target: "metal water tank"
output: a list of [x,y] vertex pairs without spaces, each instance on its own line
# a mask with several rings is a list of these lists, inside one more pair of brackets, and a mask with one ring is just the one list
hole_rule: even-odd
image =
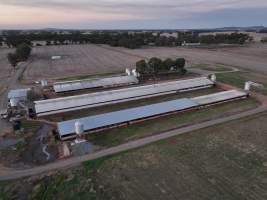
[[76,121],[75,124],[75,133],[78,135],[82,134],[84,131],[84,127],[83,123],[79,122],[81,121]]

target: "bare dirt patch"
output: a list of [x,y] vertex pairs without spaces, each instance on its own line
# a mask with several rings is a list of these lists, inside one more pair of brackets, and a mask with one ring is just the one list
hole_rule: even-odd
[[256,44],[247,46],[239,47],[211,49],[193,48],[170,48],[158,47],[138,49],[132,50],[120,48],[123,52],[130,53],[134,55],[147,57],[149,58],[154,56],[163,58],[172,57],[170,58],[184,57],[189,63],[189,67],[193,63],[221,64],[240,67],[248,69],[267,73],[267,68],[266,64],[267,60],[267,44]]
[[[37,47],[33,48],[32,56],[31,57],[33,61],[28,67],[24,74],[24,78],[25,80],[48,78],[46,79],[61,77],[90,74],[105,72],[109,72],[121,70],[125,71],[125,68],[134,66],[136,61],[142,59],[138,56],[134,56],[126,53],[121,53],[115,50],[112,50],[95,45],[68,45],[66,46],[55,46]],[[51,57],[55,55],[63,56],[62,58],[57,60],[52,60]]]
[[[56,46],[52,46],[34,47],[31,58],[32,60],[24,74],[24,80],[35,80],[44,78],[48,79],[89,74],[124,71],[126,67],[134,68],[136,61],[143,59],[154,57],[167,58],[185,57],[188,62],[188,66],[195,63],[220,64],[231,66],[235,66],[267,73],[267,68],[266,64],[267,60],[267,44],[257,44],[240,47],[212,48],[214,49],[200,48],[187,48],[177,47],[173,48],[157,47],[145,47],[141,49],[137,49],[133,50],[119,47],[112,47],[105,45],[78,45]],[[58,60],[52,60],[50,56],[59,55],[63,57]]]

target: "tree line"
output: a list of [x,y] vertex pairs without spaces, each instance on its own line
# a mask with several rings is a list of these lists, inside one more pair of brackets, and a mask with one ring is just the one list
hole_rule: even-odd
[[166,73],[178,73],[182,75],[183,75],[186,73],[185,64],[186,62],[184,58],[178,58],[174,60],[170,58],[169,58],[162,60],[161,59],[156,57],[153,57],[147,61],[145,60],[141,60],[136,63],[136,71],[140,74],[141,78],[143,76],[148,76],[161,74]]
[[220,43],[229,44],[243,44],[248,41],[252,41],[254,39],[247,34],[239,33],[232,33],[230,34],[218,34],[214,35],[210,34],[211,35],[204,35],[200,36],[200,43],[207,44],[222,44]]
[[262,44],[263,43],[267,43],[267,37],[265,37],[261,39]]
[[[17,47],[20,43],[25,43],[31,46],[34,41],[44,41],[46,45],[57,45],[80,44],[86,44],[90,43],[97,44],[107,44],[111,46],[117,46],[124,47],[132,49],[139,48],[145,45],[158,46],[166,46],[170,47],[175,46],[181,46],[183,42],[189,43],[193,43],[216,44],[222,43],[233,44],[243,44],[251,39],[247,34],[238,33],[228,34],[206,35],[201,35],[197,32],[192,31],[184,32],[175,32],[174,36],[166,36],[160,32],[131,32],[133,33],[127,31],[123,32],[117,31],[93,31],[89,33],[85,33],[81,31],[74,31],[67,33],[60,33],[54,32],[44,31],[25,33],[17,31],[5,31],[0,39],[0,44],[6,44],[9,48]],[[43,44],[37,44],[38,46]]]

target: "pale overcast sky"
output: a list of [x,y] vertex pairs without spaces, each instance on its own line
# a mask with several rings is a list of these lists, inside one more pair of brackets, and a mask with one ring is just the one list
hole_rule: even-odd
[[170,28],[207,28],[229,26],[238,26],[267,25],[267,0],[148,0],[82,0],[0,0],[0,28],[78,28],[101,29],[141,29],[145,28],[149,29]]

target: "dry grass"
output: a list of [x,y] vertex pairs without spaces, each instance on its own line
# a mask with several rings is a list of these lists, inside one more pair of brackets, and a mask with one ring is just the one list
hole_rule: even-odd
[[[166,58],[170,57],[171,58],[183,57],[187,59],[189,65],[196,63],[205,63],[213,65],[220,64],[241,67],[253,70],[263,71],[267,73],[266,63],[267,61],[267,45],[262,44],[252,45],[245,47],[224,48],[216,49],[194,49],[177,47],[177,48],[154,47],[131,50],[119,47],[112,47],[104,45],[77,45],[59,46],[37,47],[34,48],[32,57],[33,61],[28,67],[23,77],[27,80],[34,80],[44,78],[50,79],[71,76],[84,75],[98,73],[114,72],[123,70],[127,67],[134,67],[136,61],[141,59],[155,57]],[[61,55],[63,59],[57,60],[51,60],[51,55]]]
[[[45,78],[49,79],[72,76],[93,74],[98,73],[104,73],[121,71],[128,67],[134,67],[136,61],[145,58],[157,57],[164,58],[172,57],[170,58],[184,57],[187,59],[189,67],[191,64],[206,63],[211,65],[222,64],[232,66],[243,67],[252,70],[262,71],[267,73],[266,63],[267,63],[267,44],[256,44],[245,47],[224,48],[216,49],[171,48],[158,47],[137,49],[133,50],[117,47],[117,48],[104,45],[79,45],[34,47],[31,59],[32,61],[28,66],[24,74],[24,80],[35,80]],[[9,65],[6,57],[8,52],[12,51],[12,49],[2,48],[0,50],[0,78],[8,76],[12,69]],[[57,60],[51,60],[51,55],[61,55],[63,59]]]
[[159,47],[138,49],[132,50],[122,48],[118,48],[123,52],[127,52],[139,56],[143,56],[149,58],[154,56],[163,58],[172,57],[170,58],[184,57],[188,62],[189,67],[193,64],[204,63],[212,65],[221,64],[228,66],[234,66],[241,67],[247,69],[264,72],[267,73],[266,63],[267,63],[267,44],[256,44],[254,45],[239,47],[226,48],[212,49],[190,48],[169,48]]
[[[71,76],[100,73],[107,72],[116,72],[122,70],[124,71],[126,67],[133,67],[135,64],[135,62],[141,59],[140,57],[118,52],[115,50],[111,50],[95,45],[68,45],[66,46],[57,46],[35,47],[33,50],[32,57],[33,61],[28,67],[24,74],[24,79],[28,80],[45,78],[49,79],[54,78]],[[62,56],[62,59],[56,60],[52,60],[50,56],[57,55]]]

